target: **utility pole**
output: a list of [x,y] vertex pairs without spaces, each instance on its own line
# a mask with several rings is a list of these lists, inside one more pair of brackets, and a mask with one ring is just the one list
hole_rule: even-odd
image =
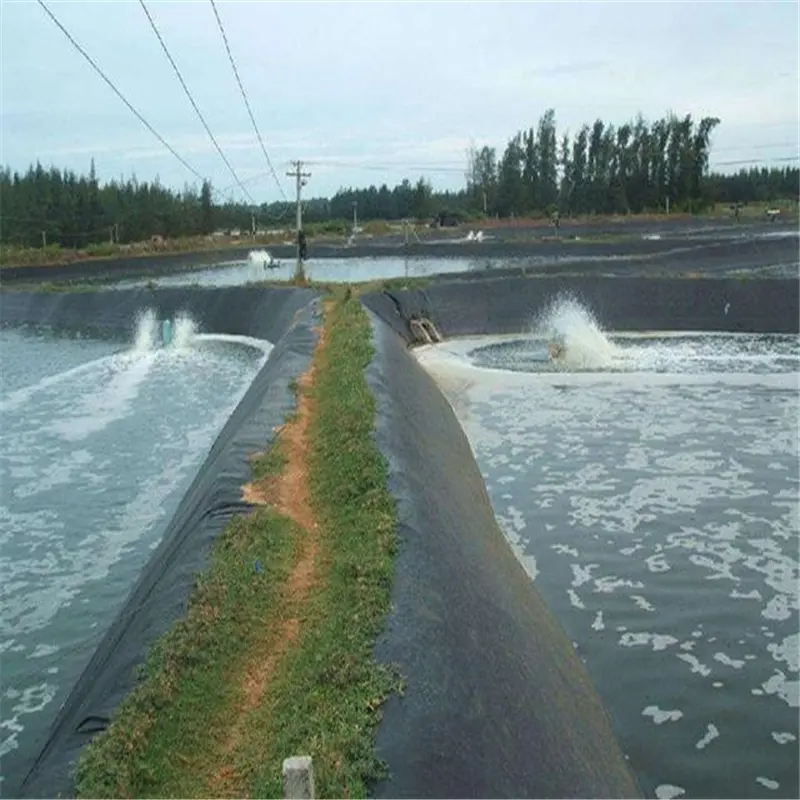
[[352,201],[353,211],[353,235],[355,235],[357,231],[357,201]]
[[42,245],[43,249],[47,247],[46,231],[42,230],[41,232],[42,236]]
[[302,172],[302,161],[299,160],[291,162],[294,166],[294,171],[286,173],[288,177],[294,177],[296,180],[296,212],[297,246],[297,261],[295,275],[295,280],[300,280],[304,279],[303,261],[304,254],[302,224],[302,217],[301,194],[302,187],[307,184],[306,178],[310,178],[311,174]]

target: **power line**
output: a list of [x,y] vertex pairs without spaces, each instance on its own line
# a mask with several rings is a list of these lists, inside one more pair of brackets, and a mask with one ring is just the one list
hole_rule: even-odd
[[281,183],[274,169],[265,147],[262,137],[258,128],[252,111],[229,45],[225,30],[216,6],[214,0],[210,0],[223,40],[235,77],[239,87],[251,121],[262,151],[271,173],[275,181],[284,200],[288,200]]
[[205,181],[204,177],[187,162],[152,126],[132,105],[122,94],[94,61],[76,41],[42,0],[37,0],[39,4],[76,49],[89,63],[106,83],[139,120],[169,151],[185,168],[201,181]]
[[[425,173],[462,174],[465,169],[453,166],[448,166],[396,164],[359,164],[354,162],[326,161],[312,161],[304,162],[319,167],[326,167],[326,166],[356,170],[375,171],[413,171]],[[711,162],[711,166],[724,166],[746,164],[761,164],[799,161],[800,157],[795,156],[787,157],[773,157],[744,159],[740,160]]]
[[308,161],[306,163],[321,167],[333,167],[369,171],[412,171],[424,173],[431,173],[464,174],[465,167],[449,166],[419,165],[397,164],[360,164],[352,162],[343,162],[328,160],[322,161]]
[[728,161],[719,161],[710,163],[710,167],[745,165],[751,164],[758,166],[765,166],[769,163],[777,162],[780,163],[800,161],[800,156],[791,156],[789,157],[772,157],[764,159],[748,159]]
[[716,147],[712,148],[716,153],[746,150],[757,150],[783,148],[789,148],[798,146],[796,142],[788,142],[776,143],[748,145],[728,146],[720,148]]
[[193,108],[209,136],[217,151],[231,173],[245,197],[254,205],[256,204],[249,192],[239,179],[238,176],[222,150],[199,109],[164,41],[146,5],[144,0],[139,1],[149,21],[151,26],[176,74]]
[[[201,174],[188,163],[153,127],[143,116],[122,94],[96,63],[71,35],[42,0],[37,0],[39,4],[71,43],[86,60],[127,107],[139,120],[180,163],[202,183],[211,182]],[[220,196],[220,191],[212,187],[212,192]]]

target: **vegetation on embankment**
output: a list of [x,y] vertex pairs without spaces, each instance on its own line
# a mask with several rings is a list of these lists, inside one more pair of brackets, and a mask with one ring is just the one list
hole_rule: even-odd
[[[224,254],[231,251],[281,246],[295,246],[295,235],[291,227],[270,233],[211,236],[183,236],[121,244],[105,242],[73,248],[52,244],[45,247],[23,246],[0,244],[0,267],[23,266],[58,266],[77,262],[94,261],[100,262],[123,258],[149,258],[191,254],[217,253]],[[324,223],[310,223],[304,227],[308,240],[317,243],[341,241],[343,236],[349,235],[351,226],[343,220],[336,220]],[[361,236],[377,236],[389,234],[394,230],[388,222],[374,221],[361,226]]]
[[[0,245],[0,273],[4,267],[53,267],[82,262],[96,262],[100,265],[118,259],[142,259],[219,253],[222,259],[228,253],[237,251],[294,246],[294,232],[287,228],[278,232],[236,236],[188,236],[124,244],[100,243],[75,249],[51,245],[44,247],[24,247],[13,245]],[[617,233],[597,233],[597,237],[625,237],[625,224],[634,221],[646,221],[658,224],[693,219],[714,219],[734,222],[734,217],[729,205],[712,206],[699,214],[677,213],[669,214],[648,212],[614,215],[579,214],[561,217],[562,240],[567,241],[572,226],[614,225],[620,227]],[[439,238],[444,234],[462,236],[469,230],[518,230],[517,240],[529,239],[533,243],[545,243],[548,239],[542,236],[526,237],[525,231],[553,227],[552,218],[542,213],[508,218],[501,218],[476,215],[458,227],[432,230],[425,221],[416,220],[411,225],[418,239],[424,242],[429,237]],[[315,244],[342,244],[351,232],[352,224],[344,220],[330,220],[325,222],[308,223],[304,228],[309,242]],[[740,208],[740,222],[764,220],[767,208],[779,209],[781,220],[796,220],[798,216],[797,201],[781,200],[773,203],[755,202]],[[363,244],[381,236],[402,235],[403,225],[383,220],[373,220],[360,225],[361,230],[356,239],[356,244]]]
[[63,248],[58,245],[49,245],[45,247],[23,247],[11,245],[0,245],[0,267],[23,266],[59,266],[76,262],[93,261],[100,262],[123,258],[148,258],[183,254],[225,252],[249,247],[254,248],[273,244],[278,240],[274,237],[238,238],[181,237],[157,243],[147,241],[124,245],[108,243],[87,246],[83,248]]
[[244,488],[245,497],[261,506],[232,522],[216,542],[208,571],[199,578],[185,617],[152,648],[139,684],[118,710],[110,727],[83,751],[77,769],[77,795],[113,797],[162,796],[198,797],[221,796],[282,797],[281,763],[289,755],[310,754],[314,759],[316,785],[319,796],[364,797],[368,782],[380,776],[382,768],[374,753],[373,738],[383,700],[400,686],[395,674],[372,660],[372,649],[389,607],[396,519],[395,505],[386,487],[386,466],[372,439],[376,406],[363,374],[372,357],[369,322],[354,293],[342,289],[325,303],[325,321],[310,369],[296,384],[298,405],[267,454],[254,459],[253,483]]

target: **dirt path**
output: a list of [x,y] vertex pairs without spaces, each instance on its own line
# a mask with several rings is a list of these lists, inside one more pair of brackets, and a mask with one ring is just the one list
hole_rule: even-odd
[[277,629],[266,631],[261,646],[255,649],[241,676],[241,701],[239,706],[230,710],[230,723],[225,740],[220,749],[218,764],[208,779],[209,797],[245,797],[247,792],[248,776],[237,775],[233,769],[234,754],[242,742],[247,715],[260,704],[278,665],[300,631],[301,610],[315,581],[317,555],[319,547],[319,529],[312,510],[307,472],[308,432],[314,410],[309,390],[313,386],[318,356],[325,347],[325,329],[318,329],[319,338],[311,366],[298,381],[298,402],[296,414],[276,432],[286,461],[279,475],[243,486],[243,499],[251,504],[268,506],[292,520],[302,534],[300,556],[281,593],[281,601],[284,611],[279,616],[281,623]]

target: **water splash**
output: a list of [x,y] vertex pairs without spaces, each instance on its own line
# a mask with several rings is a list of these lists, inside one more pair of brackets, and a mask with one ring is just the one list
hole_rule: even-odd
[[590,310],[581,304],[575,297],[568,295],[560,295],[538,315],[533,325],[533,334],[542,337],[550,343],[558,346],[559,353],[555,361],[561,368],[574,369],[600,369],[609,367],[622,356],[619,348],[609,340],[599,323]]
[[257,268],[261,268],[277,266],[277,262],[267,250],[256,250],[250,252],[248,256],[249,266]]
[[173,346],[177,349],[184,349],[191,346],[198,333],[198,324],[187,314],[181,314],[176,317],[174,323]]
[[153,350],[160,338],[159,322],[156,314],[153,309],[147,309],[137,317],[136,329],[133,349],[136,354],[143,354]]

